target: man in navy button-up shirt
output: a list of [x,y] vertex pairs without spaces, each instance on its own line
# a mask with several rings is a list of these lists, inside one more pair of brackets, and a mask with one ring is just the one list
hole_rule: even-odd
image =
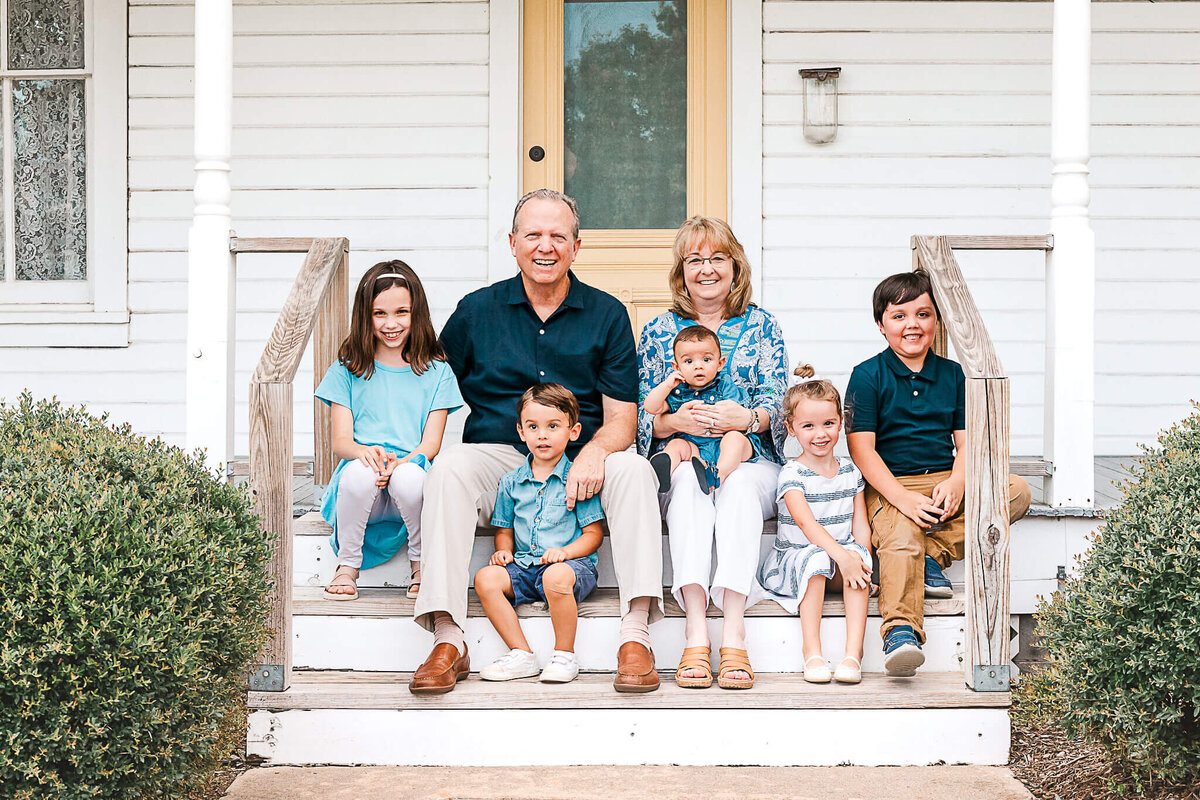
[[573,200],[555,191],[539,190],[524,196],[515,209],[510,245],[521,274],[465,296],[442,330],[441,341],[470,411],[462,443],[438,456],[428,475],[424,489],[422,582],[414,611],[415,621],[435,633],[435,647],[409,683],[413,693],[447,693],[469,667],[462,631],[466,616],[470,557],[476,526],[490,521],[499,479],[522,464],[526,451],[516,431],[516,407],[521,394],[533,384],[556,381],[571,390],[580,402],[582,434],[568,452],[572,460],[566,488],[569,503],[599,495],[606,516],[623,615],[615,688],[619,691],[651,691],[659,685],[649,644],[648,623],[662,616],[661,528],[655,483],[648,462],[628,450],[636,428],[637,370],[634,342],[627,312],[616,299],[579,281],[569,270],[580,248],[578,211]]

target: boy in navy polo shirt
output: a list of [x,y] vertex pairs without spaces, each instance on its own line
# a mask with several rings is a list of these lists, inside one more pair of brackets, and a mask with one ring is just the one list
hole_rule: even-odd
[[598,496],[576,501],[573,509],[567,508],[566,479],[571,464],[564,449],[580,435],[579,406],[574,394],[558,383],[542,383],[527,390],[518,401],[518,433],[530,451],[525,464],[500,478],[491,524],[497,527],[494,556],[475,576],[475,588],[488,617],[510,651],[479,673],[484,680],[510,680],[539,674],[538,662],[522,632],[515,610],[517,605],[542,600],[547,602],[555,635],[555,649],[539,678],[544,682],[565,683],[575,679],[580,669],[574,651],[578,603],[597,587],[596,552],[602,540],[601,522],[604,516]]
[[[885,668],[891,676],[911,676],[922,663],[924,597],[952,597],[952,586],[941,571],[964,556],[963,496],[965,489],[965,378],[960,364],[931,352],[939,316],[930,281],[924,272],[907,272],[887,277],[874,289],[873,316],[889,348],[854,368],[846,393],[847,442],[851,456],[868,483],[866,501],[873,543],[879,562],[881,633],[884,639]],[[1031,502],[1028,484],[1021,478],[1010,474],[1010,522],[1023,517]]]

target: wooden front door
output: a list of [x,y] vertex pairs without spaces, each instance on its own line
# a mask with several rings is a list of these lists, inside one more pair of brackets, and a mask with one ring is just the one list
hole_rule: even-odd
[[567,192],[579,202],[583,245],[574,268],[583,280],[616,296],[628,307],[635,331],[670,304],[667,279],[675,230],[685,218],[697,214],[727,217],[727,0],[524,0],[523,191],[545,187]]

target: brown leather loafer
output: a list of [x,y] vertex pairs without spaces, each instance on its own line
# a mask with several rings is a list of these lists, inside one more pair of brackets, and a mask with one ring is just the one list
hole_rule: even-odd
[[466,678],[469,673],[470,660],[464,643],[464,652],[460,658],[456,647],[448,642],[435,645],[426,661],[414,673],[409,684],[410,693],[421,695],[445,694],[451,691],[459,680]]
[[613,684],[615,691],[625,693],[639,693],[652,692],[659,688],[660,680],[658,674],[654,669],[654,658],[651,650],[638,642],[626,642],[620,646],[617,656],[617,672]]

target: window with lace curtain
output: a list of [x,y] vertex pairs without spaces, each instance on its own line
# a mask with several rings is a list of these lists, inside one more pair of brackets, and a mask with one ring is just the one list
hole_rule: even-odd
[[[39,334],[53,333],[45,326],[78,323],[97,325],[127,323],[125,223],[125,124],[127,99],[125,77],[125,0],[0,0],[0,166],[3,188],[0,207],[0,344],[60,344],[28,335],[31,324]],[[121,344],[121,334],[102,338],[106,344]]]

